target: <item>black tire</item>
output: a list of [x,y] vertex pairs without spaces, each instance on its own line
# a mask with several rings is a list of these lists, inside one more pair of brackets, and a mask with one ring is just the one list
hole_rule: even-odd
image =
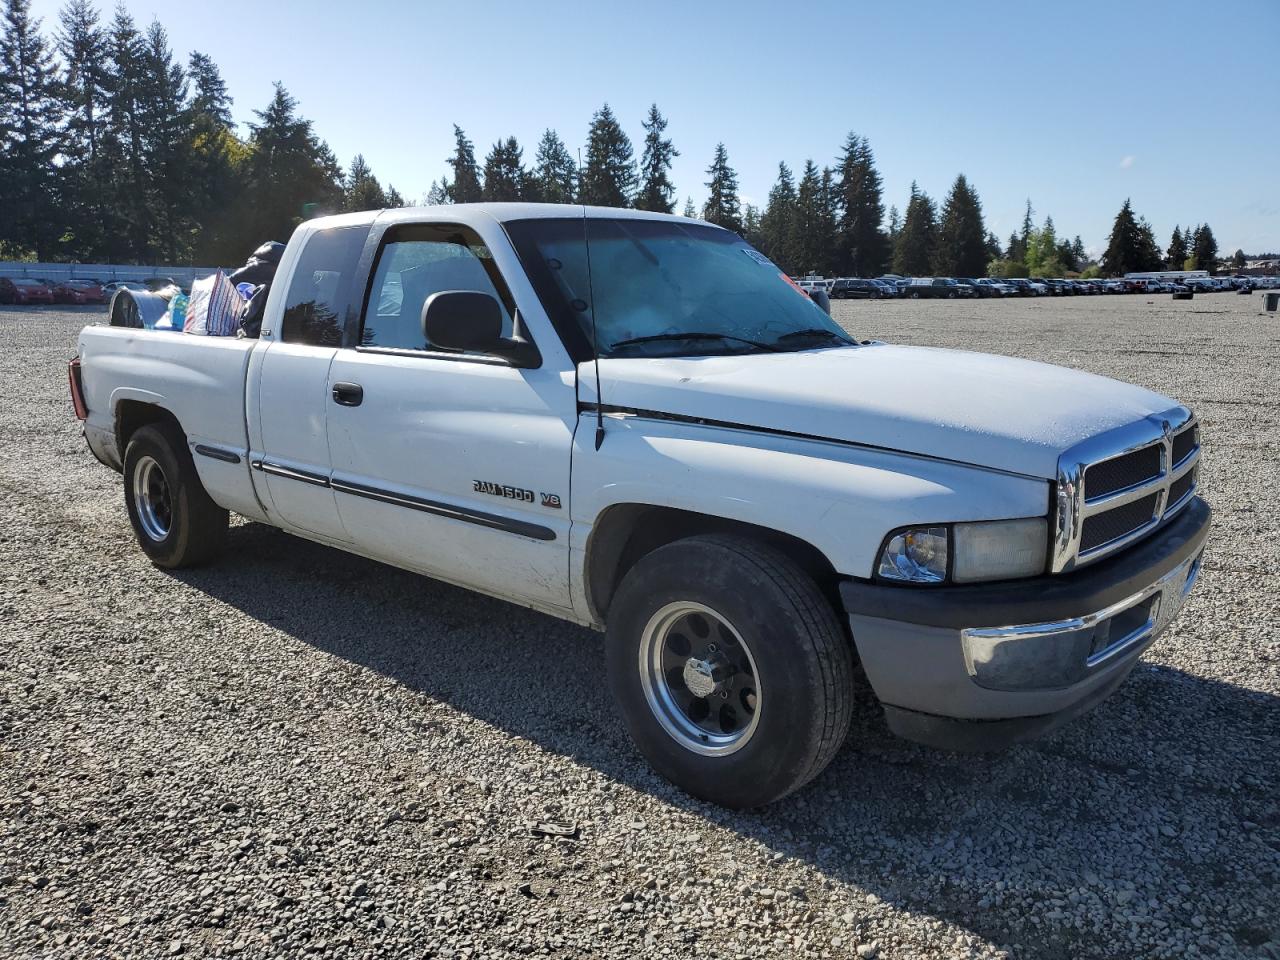
[[[840,749],[848,730],[853,702],[853,653],[832,607],[812,578],[782,552],[749,539],[723,535],[697,536],[666,545],[643,557],[625,576],[610,606],[606,644],[610,686],[634,743],[659,773],[693,796],[732,808],[749,808],[771,803],[802,787],[824,769]],[[699,633],[695,621],[689,633],[722,641],[726,651],[746,649],[754,675],[743,678],[757,689],[733,688],[753,724],[732,752],[706,756],[676,737],[646,691],[645,655],[654,649],[645,640],[664,612],[683,604],[701,605],[723,619],[730,631],[710,619],[716,634]],[[726,690],[702,696],[716,710],[732,709]],[[686,643],[684,677],[700,652]],[[667,688],[696,701],[689,687],[673,682]],[[673,627],[670,641],[682,640]],[[728,636],[735,630],[741,643]]]
[[917,292],[912,292],[908,295],[912,299],[919,299],[921,295]]
[[210,498],[200,482],[184,436],[174,423],[159,423],[141,427],[131,436],[124,458],[124,491],[129,517],[141,549],[159,567],[173,569],[204,564],[215,558],[225,546],[229,520],[228,511],[217,506]]

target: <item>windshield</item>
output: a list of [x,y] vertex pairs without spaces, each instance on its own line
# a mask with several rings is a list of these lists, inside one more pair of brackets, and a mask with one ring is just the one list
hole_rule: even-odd
[[[851,344],[855,341],[774,264],[733,233],[707,225],[640,219],[570,219],[517,220],[506,225],[542,302],[574,353],[589,355],[593,304],[601,356],[633,357],[717,354],[809,349]],[[589,237],[590,279],[588,283],[588,247],[584,240],[584,227]]]

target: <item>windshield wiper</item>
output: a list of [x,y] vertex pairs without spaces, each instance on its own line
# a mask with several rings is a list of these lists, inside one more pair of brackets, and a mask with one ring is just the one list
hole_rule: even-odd
[[620,347],[653,342],[691,340],[724,340],[742,343],[770,352],[783,352],[776,346],[728,334],[711,332],[695,332],[665,333],[631,338],[619,341],[611,345],[610,350],[615,350]]
[[845,335],[826,328],[806,328],[784,334],[778,337],[777,344],[803,338],[819,338],[836,341],[848,345],[856,345],[856,342]]

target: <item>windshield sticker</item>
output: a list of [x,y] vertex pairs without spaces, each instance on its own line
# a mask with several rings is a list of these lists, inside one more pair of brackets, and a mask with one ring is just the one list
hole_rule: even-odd
[[773,267],[772,262],[766,257],[754,249],[749,247],[740,247],[741,251],[754,261],[763,266]]

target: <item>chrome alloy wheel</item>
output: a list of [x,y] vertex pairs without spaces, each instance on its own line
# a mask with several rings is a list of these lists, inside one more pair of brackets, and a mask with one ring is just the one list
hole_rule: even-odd
[[170,488],[160,465],[153,457],[145,456],[140,458],[134,469],[133,482],[134,499],[139,522],[147,536],[153,541],[161,542],[169,535],[172,519],[172,505]]
[[687,600],[665,605],[652,616],[643,631],[639,648],[640,679],[650,708],[667,733],[688,750],[706,756],[726,756],[746,746],[757,728],[761,706],[761,693],[754,658],[738,631],[722,616],[705,605]]

